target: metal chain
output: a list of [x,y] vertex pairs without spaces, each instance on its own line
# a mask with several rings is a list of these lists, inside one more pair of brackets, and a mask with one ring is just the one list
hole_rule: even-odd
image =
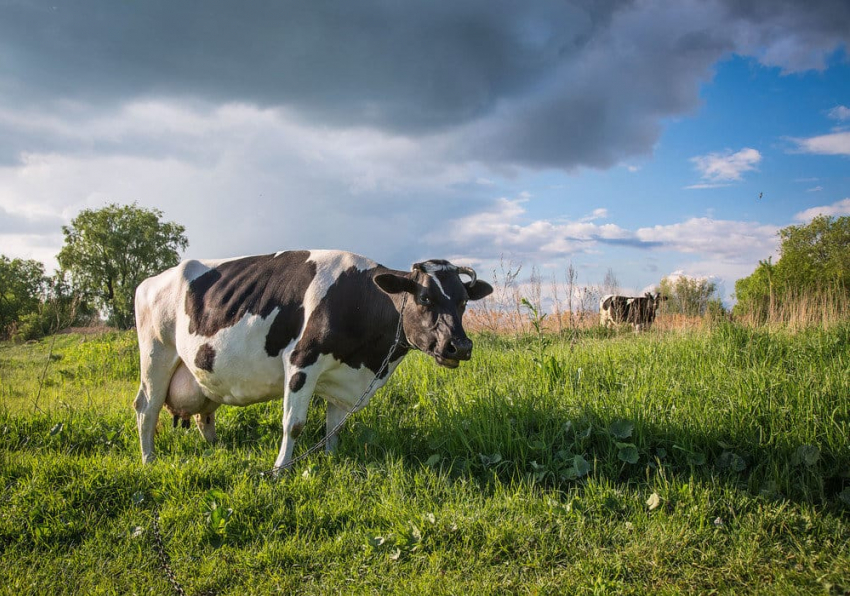
[[[290,468],[296,463],[308,457],[324,446],[328,440],[337,434],[374,388],[384,370],[388,367],[393,354],[401,342],[403,325],[403,312],[407,297],[406,291],[403,296],[399,317],[399,321],[396,329],[394,341],[382,363],[366,390],[338,424],[313,446],[304,453],[284,464],[259,473],[263,476],[276,476],[279,471]],[[171,564],[170,557],[165,549],[159,525],[160,511],[159,505],[155,505],[152,528],[157,552],[159,558],[160,566],[173,590],[177,596],[186,596],[186,592],[177,579]],[[206,594],[213,594],[211,591]]]
[[187,596],[181,584],[177,580],[170,562],[170,558],[164,546],[159,526],[160,509],[158,503],[154,508],[153,524],[152,525],[155,542],[155,546],[159,557],[160,566],[173,590],[177,596]]

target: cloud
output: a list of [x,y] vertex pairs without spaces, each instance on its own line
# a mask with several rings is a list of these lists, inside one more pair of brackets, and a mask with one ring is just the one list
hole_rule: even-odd
[[795,214],[794,219],[803,222],[807,222],[820,215],[833,216],[831,217],[850,216],[850,198],[846,198],[830,205],[813,207]]
[[55,215],[49,213],[33,214],[7,209],[0,205],[0,235],[13,233],[18,234],[40,234],[48,232],[57,232],[61,227],[63,220]]
[[[0,208],[18,217],[3,219],[3,233],[31,231],[26,221],[41,221],[42,229],[51,227],[55,233],[44,239],[56,254],[62,245],[58,230],[83,208],[138,201],[141,206],[162,208],[167,218],[186,225],[192,254],[203,257],[228,256],[298,247],[348,248],[371,256],[394,255],[392,266],[406,267],[415,260],[436,255],[421,239],[448,214],[461,215],[474,207],[476,198],[487,189],[473,183],[477,175],[466,165],[446,164],[439,158],[438,138],[425,145],[370,129],[322,129],[309,126],[284,110],[266,110],[244,105],[227,105],[215,108],[148,102],[82,121],[87,133],[57,129],[56,135],[88,134],[88,148],[111,143],[114,150],[24,153],[16,164],[0,168]],[[4,250],[13,245],[2,236]]]
[[750,148],[745,148],[733,153],[730,149],[721,153],[710,153],[706,155],[693,157],[689,160],[695,164],[696,169],[700,172],[703,183],[691,186],[687,188],[713,188],[728,182],[742,181],[744,173],[755,170],[762,157],[758,150]]
[[580,219],[579,221],[583,222],[587,222],[592,221],[599,219],[605,219],[609,217],[608,209],[604,208],[597,208],[592,211],[591,214]]
[[[403,137],[431,145],[434,136],[442,137],[445,163],[475,162],[493,168],[604,168],[652,153],[668,118],[693,113],[700,105],[700,87],[712,78],[714,63],[735,52],[793,72],[822,67],[827,56],[850,40],[850,9],[844,0],[829,0],[811,5],[784,0],[649,2],[544,0],[532,3],[494,3],[481,0],[445,4],[416,0],[400,4],[375,1],[339,4],[323,0],[302,4],[266,3],[250,7],[219,1],[205,2],[202,10],[176,2],[132,4],[95,0],[71,7],[44,0],[5,3],[0,21],[0,55],[6,56],[0,76],[4,110],[32,117],[0,122],[0,159],[11,162],[23,151],[34,153],[74,150],[109,151],[109,142],[87,144],[77,123],[91,120],[87,112],[113,112],[148,102],[220,105],[246,104],[259,109],[284,110],[305,125],[331,129],[376,131],[390,138]],[[33,122],[49,120],[61,125],[65,132],[43,139]]]
[[841,155],[850,156],[850,130],[807,138],[800,138],[792,139],[797,145],[797,152],[826,155]]
[[725,187],[730,186],[730,184],[712,183],[698,183],[700,184],[695,184],[684,187],[686,190],[701,189],[708,189],[721,188]]
[[555,223],[548,220],[531,220],[527,218],[523,199],[498,198],[484,210],[453,220],[448,226],[448,236],[455,247],[461,252],[483,258],[488,254],[508,253],[522,260],[537,262],[548,259],[598,251],[603,247],[621,247],[699,255],[729,263],[753,263],[773,252],[778,244],[778,227],[751,222],[694,218],[679,223],[640,228],[632,231],[613,224],[599,225],[586,218],[580,220]]
[[684,222],[674,224],[640,228],[635,233],[636,238],[645,243],[651,243],[665,250],[709,256],[729,262],[742,263],[753,263],[773,251],[777,245],[777,227],[760,223],[702,218],[692,218]]
[[[629,240],[630,234],[615,224],[596,225],[592,220],[603,216],[604,209],[593,210],[596,215],[573,222],[556,223],[548,220],[525,221],[526,210],[522,205],[530,199],[523,196],[516,199],[498,198],[485,209],[453,220],[447,226],[447,234],[452,243],[460,252],[478,257],[490,256],[501,253],[508,253],[518,258],[531,261],[593,250],[598,244]],[[445,237],[446,233],[441,229],[435,236]]]
[[846,120],[850,120],[850,108],[840,105],[829,110],[827,114],[829,118],[843,121]]

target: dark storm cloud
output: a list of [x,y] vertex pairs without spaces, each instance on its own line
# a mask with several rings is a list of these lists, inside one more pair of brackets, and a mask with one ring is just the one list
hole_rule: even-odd
[[576,53],[608,19],[616,2],[539,2],[531,6],[480,1],[458,3],[410,2],[194,2],[159,1],[139,3],[86,1],[68,4],[31,1],[4,3],[0,31],[6,92],[105,102],[143,95],[188,95],[223,101],[243,101],[265,105],[287,105],[344,123],[364,123],[401,130],[429,129],[465,121],[489,110],[497,100],[523,92],[567,55]]
[[[363,126],[425,140],[436,135],[451,136],[444,159],[484,163],[493,167],[572,168],[586,166],[603,168],[652,151],[665,119],[697,109],[700,85],[711,78],[714,63],[736,51],[791,71],[820,66],[825,56],[850,38],[850,1],[834,0],[810,3],[772,0],[651,2],[541,1],[532,3],[407,1],[337,2],[180,2],[164,0],[135,3],[91,0],[71,3],[0,0],[0,96],[10,103],[55,112],[74,120],[68,105],[107,109],[141,99],[182,99],[216,104],[241,103],[284,109],[309,123],[340,128]],[[5,125],[6,141],[0,139],[0,160],[23,150],[43,149],[50,141],[30,139]],[[91,151],[110,151],[109,143],[89,146]]]

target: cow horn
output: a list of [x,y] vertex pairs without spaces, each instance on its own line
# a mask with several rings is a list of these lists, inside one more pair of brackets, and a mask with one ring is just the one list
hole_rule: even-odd
[[471,279],[470,285],[474,285],[477,280],[477,275],[473,268],[469,267],[458,266],[457,269],[458,274],[464,274],[468,275]]

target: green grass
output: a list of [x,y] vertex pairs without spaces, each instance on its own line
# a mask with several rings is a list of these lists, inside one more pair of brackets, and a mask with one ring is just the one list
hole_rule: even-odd
[[[280,402],[218,410],[219,445],[209,447],[195,430],[172,429],[164,413],[156,439],[158,462],[142,467],[131,404],[138,385],[137,351],[132,333],[57,336],[32,345],[0,345],[0,594],[165,594],[170,589],[158,561],[152,530],[153,510],[159,505],[163,537],[179,581],[192,593],[570,594],[848,594],[850,585],[850,325],[790,334],[722,326],[707,332],[622,335],[592,331],[572,342],[549,338],[477,337],[474,359],[454,372],[441,369],[421,354],[411,355],[370,405],[344,428],[338,453],[311,457],[276,482],[259,474],[272,465],[280,442]],[[305,450],[323,434],[323,405],[316,401],[296,450]]]

